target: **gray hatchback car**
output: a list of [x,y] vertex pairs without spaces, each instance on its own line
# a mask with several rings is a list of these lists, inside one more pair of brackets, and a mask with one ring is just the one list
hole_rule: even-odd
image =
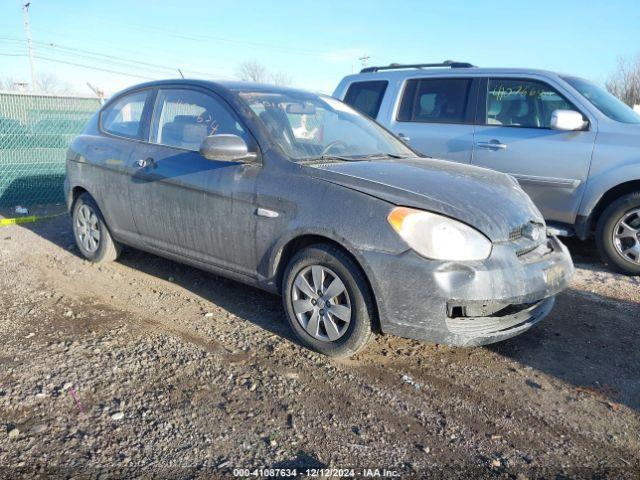
[[70,145],[67,162],[66,192],[78,249],[89,261],[115,260],[124,244],[229,277],[282,295],[287,320],[302,344],[331,356],[349,356],[363,347],[375,331],[454,345],[480,345],[505,339],[523,332],[550,313],[555,295],[567,286],[574,269],[566,248],[554,236],[548,236],[542,215],[512,177],[486,169],[420,157],[377,123],[337,100],[298,90],[253,84],[179,80],[148,83],[131,88],[113,97]]
[[531,69],[478,68],[466,63],[446,62],[441,64],[399,65],[366,68],[359,74],[345,77],[336,89],[334,96],[376,119],[421,153],[439,158],[490,168],[514,175],[542,212],[550,228],[560,235],[575,235],[581,239],[594,237],[604,260],[615,269],[628,274],[640,274],[640,115],[597,85],[578,77]]

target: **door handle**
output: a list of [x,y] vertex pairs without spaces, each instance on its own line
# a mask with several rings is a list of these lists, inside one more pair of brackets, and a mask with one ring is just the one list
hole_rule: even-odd
[[507,145],[499,142],[498,140],[492,140],[488,142],[477,142],[476,145],[477,147],[492,150],[505,150],[507,149]]
[[149,157],[145,159],[138,159],[135,163],[136,166],[140,168],[144,168],[150,166],[155,166],[155,162],[153,158]]
[[410,141],[410,137],[409,137],[402,133],[398,133],[397,136],[402,140],[406,142]]
[[268,218],[275,218],[279,217],[279,213],[275,211],[258,207],[255,212],[257,216]]

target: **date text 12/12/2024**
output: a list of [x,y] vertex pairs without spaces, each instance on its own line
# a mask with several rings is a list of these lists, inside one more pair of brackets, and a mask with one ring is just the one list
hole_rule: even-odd
[[318,478],[396,478],[400,477],[400,471],[383,468],[341,469],[342,468],[314,468],[298,469],[294,468],[290,469],[282,468],[257,468],[253,469],[243,468],[233,469],[233,476],[242,478],[251,477],[262,478],[277,477],[281,478],[284,477],[297,478],[300,474],[307,477]]

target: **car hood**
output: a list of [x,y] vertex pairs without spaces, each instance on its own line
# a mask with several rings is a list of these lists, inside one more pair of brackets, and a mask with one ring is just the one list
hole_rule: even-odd
[[441,160],[422,158],[399,159],[329,163],[312,165],[309,171],[314,177],[355,190],[389,202],[393,204],[426,210],[456,219],[476,228],[494,242],[507,241],[512,231],[532,221],[544,223],[542,216],[529,197],[509,175],[487,169]]

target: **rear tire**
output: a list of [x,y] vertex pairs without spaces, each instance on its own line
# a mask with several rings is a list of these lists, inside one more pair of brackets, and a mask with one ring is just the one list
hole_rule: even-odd
[[332,357],[349,357],[363,348],[372,338],[372,323],[375,313],[372,295],[366,278],[356,263],[342,250],[334,246],[326,244],[316,244],[308,247],[296,253],[289,263],[283,276],[282,295],[285,312],[289,323],[297,338],[308,348]]
[[113,238],[107,226],[103,216],[94,199],[87,193],[82,193],[74,204],[72,215],[73,229],[76,242],[78,248],[83,257],[92,262],[99,263],[113,261],[117,259],[121,251],[121,247]]
[[609,205],[601,215],[598,221],[596,231],[596,242],[603,261],[616,271],[629,275],[640,275],[640,192],[633,192],[623,196]]

